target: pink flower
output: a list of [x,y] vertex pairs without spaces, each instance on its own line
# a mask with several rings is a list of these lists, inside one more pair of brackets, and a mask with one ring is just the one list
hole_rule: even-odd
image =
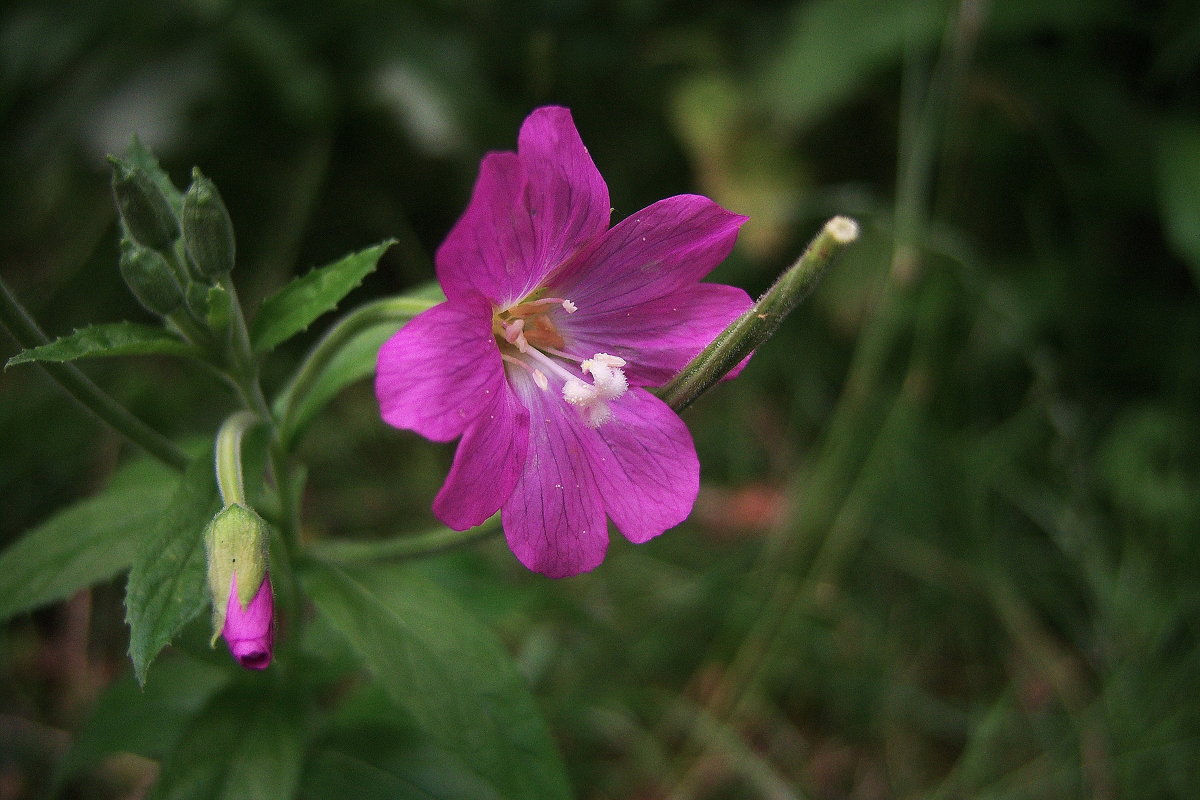
[[683,194],[660,201],[609,228],[610,204],[607,187],[583,145],[567,108],[537,108],[522,124],[516,152],[494,152],[485,157],[468,207],[436,254],[437,275],[448,300],[416,317],[384,345],[379,355],[376,388],[384,421],[440,442],[461,437],[450,472],[432,507],[445,524],[460,531],[481,523],[499,509],[508,544],[523,565],[552,577],[572,576],[598,566],[608,545],[606,517],[631,541],[641,544],[683,521],[691,511],[698,490],[699,464],[688,428],[672,410],[643,387],[662,385],[752,302],[744,290],[700,282],[730,251],[745,217],[732,214],[704,197]]
[[230,587],[224,624],[221,634],[225,639],[234,658],[243,668],[259,670],[265,669],[272,660],[274,632],[274,611],[272,590],[269,577],[264,577],[259,589],[244,609],[239,600],[237,586],[237,576],[235,571]]

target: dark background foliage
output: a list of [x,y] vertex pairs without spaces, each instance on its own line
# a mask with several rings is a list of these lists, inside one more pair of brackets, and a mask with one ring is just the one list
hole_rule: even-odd
[[[0,18],[0,270],[47,331],[56,336],[93,321],[149,320],[121,285],[105,152],[121,152],[136,131],[180,185],[197,164],[220,185],[238,232],[237,282],[249,308],[296,273],[391,236],[400,240],[352,302],[403,290],[432,278],[432,254],[466,202],[482,152],[513,147],[521,118],[540,103],[567,104],[612,192],[616,220],[666,195],[699,191],[752,218],[734,255],[713,277],[760,293],[831,213],[851,213],[863,224],[864,238],[743,374],[686,413],[702,454],[704,489],[690,522],[637,549],[615,538],[604,567],[585,577],[553,583],[521,571],[499,541],[433,559],[425,570],[500,634],[536,693],[580,798],[1181,797],[1200,782],[1200,454],[1200,14],[1192,2],[839,0],[756,2],[277,2],[8,2]],[[127,673],[120,580],[12,621],[0,643],[0,799],[37,796],[107,686]],[[344,394],[308,432],[307,538],[370,538],[423,528],[451,451],[383,426],[366,383]],[[102,485],[132,452],[26,365],[0,378],[0,544]],[[164,359],[89,362],[88,375],[170,436],[209,435],[231,406],[224,388],[202,372]],[[139,797],[156,773],[153,760],[113,756],[70,783],[69,797]],[[312,336],[288,344],[266,377],[277,386]],[[161,722],[167,740],[196,703]]]

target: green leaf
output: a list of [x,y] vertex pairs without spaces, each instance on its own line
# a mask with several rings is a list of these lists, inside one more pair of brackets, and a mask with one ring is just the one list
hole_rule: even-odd
[[310,354],[295,382],[275,400],[275,409],[284,423],[283,439],[287,442],[321,409],[348,384],[373,374],[379,349],[384,342],[410,320],[423,311],[446,299],[437,282],[430,282],[401,295],[371,302],[356,309],[337,321]]
[[1159,199],[1165,230],[1172,248],[1188,262],[1195,284],[1200,288],[1200,163],[1200,121],[1169,123],[1160,133],[1158,144],[1158,179]]
[[321,613],[346,637],[385,690],[440,747],[473,770],[507,800],[551,800],[571,797],[562,764],[529,690],[497,640],[449,595],[415,570],[393,565],[356,571],[355,578],[331,566],[313,562],[302,573],[302,583]]
[[383,322],[362,330],[347,342],[330,361],[307,393],[299,400],[294,414],[293,425],[299,429],[346,387],[359,380],[373,374],[379,350],[383,343],[402,327],[401,322]]
[[[304,777],[301,799],[306,800],[324,800],[330,798],[352,797],[356,800],[502,800],[494,789],[476,777],[467,773],[444,752],[432,747],[413,732],[394,724],[378,723],[341,731],[311,756]],[[383,708],[392,708],[385,700]]]
[[59,766],[55,778],[56,788],[76,773],[94,765],[109,754],[129,751],[158,761],[168,753],[182,734],[186,724],[234,673],[227,669],[188,658],[170,658],[157,665],[154,675],[141,687],[130,673],[109,686],[99,700]]
[[357,800],[407,800],[501,800],[495,789],[475,775],[453,756],[433,743],[390,698],[378,683],[359,685],[340,703],[307,761],[301,797],[306,800],[353,796]]
[[316,269],[294,280],[274,295],[266,299],[254,319],[250,331],[251,342],[256,352],[265,352],[304,330],[321,315],[336,308],[338,303],[352,290],[359,286],[364,277],[375,269],[379,258],[395,241],[389,240]]
[[129,322],[119,322],[94,325],[80,329],[51,343],[25,350],[9,359],[5,368],[18,364],[34,361],[65,362],[82,358],[130,355],[165,354],[174,355],[188,355],[194,352],[193,348],[170,332],[162,328]]
[[158,783],[149,795],[151,800],[292,800],[298,789],[305,747],[305,726],[300,712],[310,701],[305,698],[284,695],[266,686],[267,676],[255,675],[229,687],[214,698],[195,718],[164,761]]
[[0,620],[70,596],[80,589],[109,579],[130,565],[139,549],[152,532],[155,522],[169,498],[178,474],[146,458],[137,461],[120,471],[103,492],[68,507],[28,532],[0,554]]
[[126,620],[130,627],[129,652],[138,682],[144,684],[149,665],[156,655],[179,631],[208,605],[208,598],[203,530],[219,507],[214,474],[212,448],[208,449],[194,460],[182,478],[168,506],[157,518],[152,535],[148,537],[133,563],[126,589]]

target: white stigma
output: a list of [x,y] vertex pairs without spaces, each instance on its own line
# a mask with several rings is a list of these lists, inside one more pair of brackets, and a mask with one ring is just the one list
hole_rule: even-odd
[[584,374],[590,374],[594,381],[590,385],[576,377],[572,377],[563,384],[563,397],[566,402],[580,408],[587,423],[594,428],[612,419],[613,413],[607,401],[616,400],[627,391],[628,385],[627,379],[622,369],[627,364],[623,358],[599,352],[591,358],[582,362],[581,369]]

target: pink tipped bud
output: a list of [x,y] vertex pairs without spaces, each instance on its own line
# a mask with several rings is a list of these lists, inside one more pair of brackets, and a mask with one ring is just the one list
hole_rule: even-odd
[[264,577],[260,587],[250,603],[243,609],[238,597],[237,576],[235,571],[231,583],[224,624],[221,634],[225,639],[234,658],[243,668],[259,670],[265,669],[272,659],[274,632],[274,610],[272,590],[269,577]]

